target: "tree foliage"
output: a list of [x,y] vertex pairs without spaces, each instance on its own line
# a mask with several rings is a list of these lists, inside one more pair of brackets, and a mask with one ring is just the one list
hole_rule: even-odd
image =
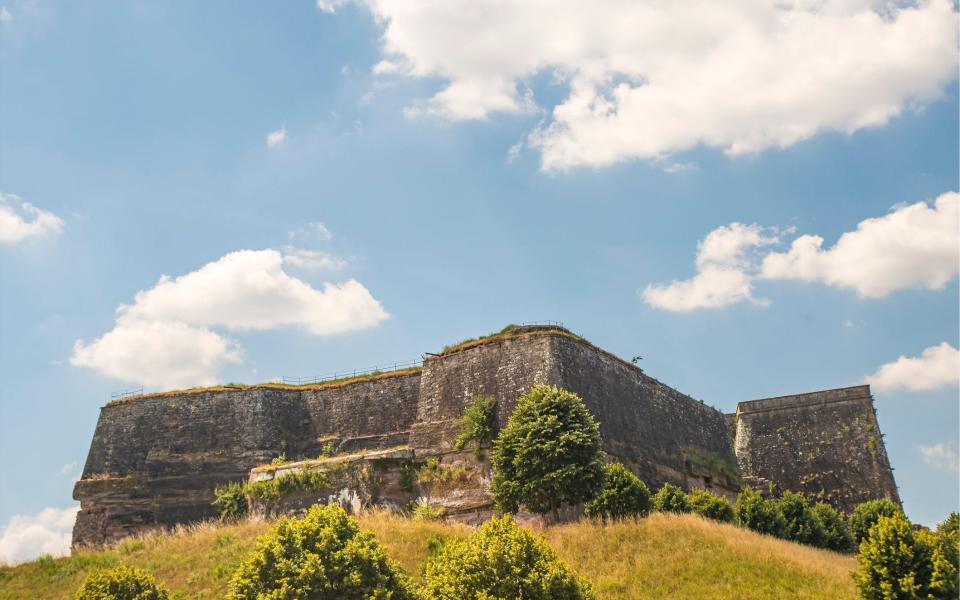
[[544,540],[517,526],[509,515],[487,521],[466,540],[448,540],[429,558],[425,567],[423,596],[428,600],[499,599],[522,598],[526,600],[587,600],[595,597],[589,582],[579,577],[566,566]]
[[248,503],[244,484],[240,482],[230,482],[225,485],[216,487],[214,491],[215,500],[211,503],[218,508],[220,519],[222,521],[239,519],[246,515],[248,511]]
[[960,597],[960,584],[957,579],[960,575],[960,520],[960,515],[955,512],[950,514],[946,520],[938,525],[931,555],[931,580],[929,588],[931,596],[940,599],[955,599]]
[[586,502],[584,506],[586,516],[605,519],[619,519],[636,516],[644,516],[649,512],[651,504],[650,491],[643,482],[619,463],[609,463],[604,466],[604,478],[602,488],[594,498]]
[[747,486],[740,493],[734,506],[735,522],[756,532],[775,536],[782,537],[785,525],[783,517],[774,502],[766,499],[757,491]]
[[466,410],[461,420],[461,431],[453,448],[458,451],[463,450],[467,443],[472,441],[476,443],[475,454],[479,455],[481,446],[485,443],[491,441],[496,424],[496,399],[490,396],[478,395],[473,400]]
[[880,515],[859,546],[858,568],[854,573],[854,579],[861,598],[868,600],[910,599],[927,598],[932,568],[931,563],[932,547],[924,534],[916,535],[909,522],[901,512],[897,511],[891,516]]
[[733,506],[724,498],[716,494],[704,489],[696,489],[688,495],[688,501],[692,510],[696,513],[706,518],[728,523],[733,522],[734,518]]
[[76,593],[76,600],[167,600],[170,596],[166,589],[155,583],[153,577],[144,571],[131,567],[122,565],[113,569],[97,571],[89,575]]
[[800,494],[790,491],[785,491],[777,502],[777,509],[783,517],[783,526],[782,535],[785,539],[813,546],[823,546],[826,535],[823,526],[811,509],[807,500]]
[[838,552],[847,553],[853,551],[853,539],[846,521],[829,503],[819,502],[812,507],[811,511],[822,527],[823,535],[821,547]]
[[232,577],[226,598],[230,600],[312,600],[355,599],[402,600],[415,598],[409,580],[387,557],[385,552],[370,532],[361,531],[355,520],[348,516],[338,504],[312,506],[302,519],[282,517],[269,532],[259,538],[254,549],[242,563]]
[[518,399],[515,410],[495,441],[492,454],[493,476],[491,484],[491,494],[498,508],[505,512],[516,512],[521,505],[533,512],[542,514],[552,512],[556,515],[561,504],[576,504],[593,498],[602,486],[604,474],[599,426],[577,394],[552,386],[538,385]]
[[665,483],[657,492],[653,498],[653,506],[655,510],[662,512],[685,513],[691,512],[691,507],[684,492],[678,487],[669,483]]
[[878,521],[880,516],[892,517],[896,514],[901,512],[900,508],[890,500],[884,499],[866,501],[856,506],[850,518],[850,528],[855,544],[859,545],[867,536],[872,526]]

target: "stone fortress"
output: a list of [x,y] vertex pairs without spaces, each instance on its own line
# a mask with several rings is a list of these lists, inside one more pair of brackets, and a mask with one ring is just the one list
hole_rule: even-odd
[[[403,507],[417,500],[445,510],[449,517],[476,523],[493,513],[487,489],[491,472],[485,453],[453,449],[464,410],[478,394],[495,397],[498,426],[504,426],[519,396],[540,382],[577,392],[600,423],[604,447],[611,460],[621,461],[654,490],[667,481],[689,490],[700,486],[732,498],[746,484],[765,492],[791,490],[829,502],[844,512],[869,499],[884,498],[900,501],[867,385],[738,403],[735,414],[725,414],[654,379],[638,368],[557,325],[510,326],[500,333],[461,344],[427,356],[421,367],[306,385],[233,385],[140,395],[110,402],[101,411],[81,479],[75,484],[74,497],[82,503],[73,532],[73,546],[104,544],[139,532],[216,517],[213,489],[228,482],[271,479],[297,471],[323,471],[329,479],[328,489],[298,493],[272,506],[252,506],[262,512],[291,512],[316,502],[338,501],[355,510],[364,506]],[[292,462],[270,462],[282,455]]]

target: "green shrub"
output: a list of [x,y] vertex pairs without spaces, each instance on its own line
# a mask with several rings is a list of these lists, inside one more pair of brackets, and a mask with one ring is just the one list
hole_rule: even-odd
[[785,525],[783,517],[777,508],[776,504],[766,499],[758,492],[748,486],[741,491],[734,506],[735,522],[739,525],[750,529],[759,533],[782,537]]
[[785,491],[777,502],[777,509],[783,517],[784,524],[782,536],[786,539],[800,543],[819,547],[823,545],[826,535],[823,526],[812,511],[807,499],[800,494],[790,491]]
[[417,468],[410,462],[403,462],[399,468],[398,487],[405,492],[411,492],[417,476]]
[[244,486],[244,490],[247,496],[269,507],[276,504],[280,499],[293,494],[311,491],[319,491],[331,486],[328,475],[324,472],[302,470],[280,475],[271,479],[251,482]]
[[590,517],[606,519],[619,519],[635,516],[644,516],[649,512],[651,503],[650,492],[646,485],[638,478],[624,468],[622,464],[616,463],[605,464],[603,486],[597,495],[592,499],[586,502],[584,507],[586,515]]
[[376,541],[372,533],[360,530],[355,520],[348,516],[340,506],[332,505],[313,505],[302,519],[281,517],[272,529],[257,540],[255,548],[239,566],[229,584],[226,600],[323,600],[332,599],[357,600],[370,598],[400,600],[415,598],[409,579],[388,559],[384,550]]
[[218,508],[220,519],[221,521],[234,520],[241,518],[247,514],[248,510],[248,504],[243,482],[231,482],[223,486],[217,486],[214,491],[215,498],[212,505]]
[[846,521],[830,504],[823,502],[818,502],[811,509],[814,516],[819,522],[823,532],[823,536],[820,545],[821,547],[838,552],[850,553],[853,549],[853,539]]
[[669,483],[665,483],[657,492],[653,498],[653,509],[660,512],[688,513],[692,510],[685,493],[678,487]]
[[850,527],[854,542],[858,546],[867,536],[871,528],[878,520],[880,516],[892,517],[896,514],[901,512],[900,508],[890,500],[884,499],[866,501],[856,506],[850,518]]
[[590,583],[574,574],[556,555],[546,542],[516,525],[510,516],[505,516],[487,521],[466,540],[447,540],[427,562],[425,567],[423,597],[429,600],[502,599],[549,600],[578,600],[595,598]]
[[434,521],[441,520],[446,516],[446,510],[442,507],[435,507],[421,497],[414,506],[412,512],[412,517],[416,520]]
[[692,511],[706,518],[728,523],[733,522],[734,518],[734,513],[732,504],[724,498],[716,494],[703,489],[696,489],[688,495],[687,499]]
[[604,473],[599,425],[579,397],[571,392],[547,385],[537,385],[519,399],[512,415],[494,443],[492,457],[493,475],[490,492],[498,508],[505,512],[516,512],[521,504],[534,513],[552,512],[556,518],[561,504],[577,504],[593,498],[602,486]]
[[482,445],[492,440],[494,429],[496,425],[496,399],[489,396],[480,395],[475,397],[466,410],[461,420],[461,431],[454,445],[455,450],[460,451],[471,441],[476,442],[475,453],[479,457]]
[[121,565],[113,569],[92,572],[86,579],[76,594],[76,600],[166,600],[170,597],[168,591],[156,583],[151,575],[139,569]]
[[923,532],[915,534],[909,522],[901,512],[897,511],[891,516],[880,515],[859,546],[858,569],[852,574],[861,597],[866,600],[910,599],[927,597],[932,570],[931,559],[932,549]]
[[960,532],[958,528],[960,524],[960,516],[955,512],[950,514],[946,520],[938,525],[933,543],[933,549],[931,555],[931,579],[929,590],[931,597],[939,599],[956,599],[960,594],[958,579],[960,568]]

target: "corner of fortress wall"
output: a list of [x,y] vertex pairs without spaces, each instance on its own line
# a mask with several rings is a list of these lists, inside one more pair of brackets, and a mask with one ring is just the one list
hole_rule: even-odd
[[869,385],[858,386],[739,403],[736,414],[736,432],[734,446],[740,470],[746,483],[765,490],[770,483],[780,490],[797,491],[812,499],[821,499],[848,513],[858,504],[871,499],[886,498],[899,504],[900,500],[877,420]]
[[[876,435],[874,476],[864,477],[856,469],[838,470],[836,456],[850,452],[866,438],[868,424],[862,410],[846,409],[834,417],[842,423],[828,423],[816,415],[807,418],[809,431],[788,434],[799,453],[785,453],[772,436],[809,408],[801,395],[798,406],[783,398],[784,408],[758,420],[758,403],[741,403],[737,416],[726,415],[649,377],[633,365],[559,328],[524,328],[511,335],[498,336],[426,360],[421,371],[326,387],[282,388],[259,386],[247,389],[159,394],[103,407],[82,477],[73,492],[82,505],[74,530],[74,545],[100,544],[143,531],[215,516],[212,489],[227,482],[247,480],[252,468],[268,462],[282,452],[292,459],[315,458],[331,440],[340,453],[405,447],[417,461],[439,454],[452,461],[465,460],[452,452],[464,410],[477,394],[496,397],[498,424],[504,426],[520,396],[538,382],[559,386],[579,394],[599,421],[607,453],[621,461],[654,488],[668,481],[687,488],[706,487],[731,498],[741,487],[741,475],[771,481],[781,488],[807,492],[815,479],[821,485],[814,489],[842,502],[852,497],[897,495],[880,437]],[[822,446],[820,462],[809,460],[804,436]],[[471,506],[480,506],[485,489],[471,492]],[[859,470],[870,461],[859,455],[854,462]],[[869,400],[873,431],[879,433]],[[865,488],[850,490],[849,480]],[[831,473],[818,475],[820,467]]]

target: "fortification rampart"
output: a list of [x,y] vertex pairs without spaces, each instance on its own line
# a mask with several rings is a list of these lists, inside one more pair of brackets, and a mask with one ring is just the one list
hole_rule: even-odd
[[[478,394],[496,397],[498,427],[505,425],[519,396],[540,382],[576,391],[599,421],[609,458],[623,462],[654,488],[668,481],[687,488],[704,487],[732,497],[741,487],[741,472],[748,480],[825,498],[847,510],[859,499],[897,496],[867,389],[854,392],[834,391],[744,403],[736,415],[726,415],[653,379],[638,368],[558,327],[525,327],[456,347],[426,359],[422,369],[356,380],[304,386],[262,385],[239,389],[220,388],[149,395],[110,404],[102,409],[84,472],[73,493],[82,505],[74,531],[74,545],[97,544],[149,529],[213,517],[213,488],[226,482],[275,476],[283,469],[253,470],[282,454],[293,460],[313,459],[290,468],[331,471],[331,488],[320,494],[304,494],[283,505],[294,511],[305,503],[334,499],[352,503],[399,506],[423,495],[472,522],[490,515],[488,460],[452,450],[465,409]],[[429,459],[460,474],[459,483],[439,487],[426,478],[408,486],[409,468],[424,466]],[[348,471],[316,458],[331,447],[351,465]]]

